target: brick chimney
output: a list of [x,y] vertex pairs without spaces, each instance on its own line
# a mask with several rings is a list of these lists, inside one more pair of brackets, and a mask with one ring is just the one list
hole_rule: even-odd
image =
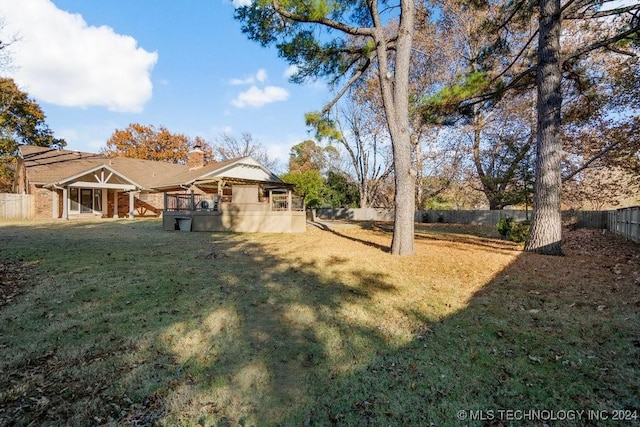
[[201,168],[204,166],[205,154],[202,150],[200,145],[195,145],[193,149],[188,153],[187,164],[189,170],[193,170]]

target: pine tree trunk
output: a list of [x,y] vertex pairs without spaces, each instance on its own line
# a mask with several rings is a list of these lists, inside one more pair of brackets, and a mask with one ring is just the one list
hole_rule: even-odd
[[530,234],[525,249],[527,251],[550,255],[562,255],[561,244],[561,213],[560,209],[562,144],[560,136],[561,108],[562,99],[561,90],[560,38],[561,18],[560,0],[540,0],[540,20],[537,79],[537,110],[536,173],[534,209]]
[[394,227],[391,248],[392,255],[411,255],[414,251],[414,229],[416,171],[412,163],[412,144],[410,136],[409,113],[409,74],[412,40],[414,25],[414,4],[412,0],[401,0],[401,12],[397,38],[395,46],[394,67],[389,64],[391,48],[389,47],[385,28],[381,26],[378,30],[376,39],[378,52],[379,70],[379,78],[384,108],[390,135],[392,141],[395,185],[395,199]]
[[393,144],[395,181],[395,198],[394,229],[391,247],[391,253],[395,255],[410,255],[414,253],[414,230],[416,171],[412,164],[412,144],[410,136],[409,115],[409,74],[412,40],[414,28],[414,3],[410,0],[401,0],[402,10],[399,25],[395,56],[394,82],[388,82],[392,86],[394,114],[389,122],[389,128]]
[[404,133],[401,129],[397,129],[398,134],[394,138],[394,159],[395,195],[394,228],[391,249],[391,253],[395,255],[411,255],[414,251],[414,244],[415,182],[416,176],[414,168],[412,166],[410,139],[408,135],[408,128]]

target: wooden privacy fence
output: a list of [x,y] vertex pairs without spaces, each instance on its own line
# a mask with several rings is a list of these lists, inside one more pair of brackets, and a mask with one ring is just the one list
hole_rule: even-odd
[[608,229],[620,235],[629,240],[640,243],[640,206],[624,208],[608,212]]
[[0,193],[0,219],[27,219],[35,217],[35,195],[4,193]]
[[[531,211],[515,210],[416,210],[414,217],[416,222],[429,223],[447,223],[495,226],[503,217],[509,217],[517,221],[523,221],[531,218]],[[324,219],[375,220],[380,221],[393,221],[393,210],[370,208],[363,209],[329,208],[320,208],[314,210],[313,218]],[[577,227],[586,228],[607,229],[608,211],[563,211],[563,222]]]

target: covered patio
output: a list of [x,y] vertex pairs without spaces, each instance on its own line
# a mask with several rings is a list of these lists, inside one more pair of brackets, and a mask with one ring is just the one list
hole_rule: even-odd
[[303,200],[299,197],[293,194],[293,186],[280,182],[268,182],[237,178],[208,178],[194,181],[188,189],[182,192],[166,191],[164,195],[163,229],[168,230],[197,231],[269,232],[292,233],[306,231],[306,217]]
[[106,165],[100,165],[93,168],[50,184],[45,185],[44,188],[51,190],[52,200],[52,217],[66,219],[89,217],[97,218],[118,217],[123,203],[118,201],[125,195],[128,201],[125,207],[128,217],[133,217],[135,201],[135,197],[139,195],[142,186],[132,181]]

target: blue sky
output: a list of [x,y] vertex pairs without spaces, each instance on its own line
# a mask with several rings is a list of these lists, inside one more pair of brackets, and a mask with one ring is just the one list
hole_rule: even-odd
[[2,74],[14,78],[20,87],[39,103],[47,117],[47,123],[57,136],[66,139],[69,149],[92,152],[97,152],[116,129],[122,129],[131,123],[168,127],[171,132],[202,137],[212,142],[223,132],[238,137],[246,131],[266,147],[272,156],[286,161],[291,146],[311,137],[304,123],[304,112],[320,109],[332,96],[323,84],[293,85],[288,82],[289,67],[273,48],[264,48],[248,39],[240,32],[240,24],[233,19],[234,5],[229,0],[196,0],[174,1],[142,0],[0,0],[0,16],[4,21],[3,40],[15,35],[19,38],[11,47],[13,62]]

